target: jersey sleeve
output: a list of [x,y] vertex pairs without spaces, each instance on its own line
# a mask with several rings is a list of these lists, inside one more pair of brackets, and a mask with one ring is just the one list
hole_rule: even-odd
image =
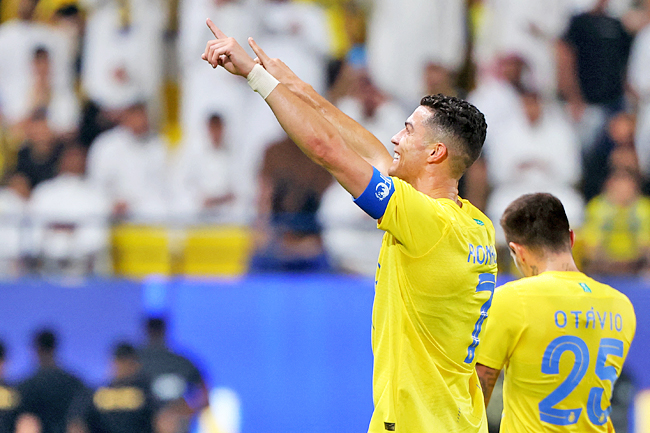
[[491,307],[488,313],[487,324],[478,349],[477,362],[490,368],[501,370],[512,354],[525,328],[525,315],[523,303],[515,290],[511,286],[505,285],[495,291]]
[[440,202],[418,191],[406,182],[396,178],[391,178],[394,182],[395,191],[392,195],[384,213],[378,224],[378,228],[392,234],[405,248],[412,255],[424,254],[432,248],[449,228],[450,217]]

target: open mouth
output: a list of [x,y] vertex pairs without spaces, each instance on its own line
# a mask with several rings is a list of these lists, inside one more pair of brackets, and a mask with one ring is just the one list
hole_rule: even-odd
[[394,161],[396,161],[400,159],[400,157],[399,153],[395,152],[394,155]]

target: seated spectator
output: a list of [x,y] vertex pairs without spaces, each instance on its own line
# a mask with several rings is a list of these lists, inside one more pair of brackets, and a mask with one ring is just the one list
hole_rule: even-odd
[[8,383],[5,379],[6,352],[4,344],[0,341],[0,431],[5,432],[15,432],[16,417],[19,405],[21,400],[19,392],[13,384]]
[[68,147],[62,154],[59,164],[58,176],[38,185],[33,191],[28,210],[33,230],[31,254],[43,263],[43,271],[65,271],[81,274],[100,269],[101,259],[106,257],[108,246],[108,223],[110,212],[109,200],[89,182],[84,178],[85,164],[85,151],[79,147]]
[[393,147],[390,141],[393,135],[403,127],[404,119],[409,116],[398,103],[380,90],[372,81],[367,70],[364,65],[358,65],[344,64],[338,77],[333,89],[336,93],[333,98],[337,107],[360,124],[374,135],[391,151]]
[[62,92],[58,90],[53,81],[52,62],[50,53],[45,46],[40,46],[35,49],[32,60],[32,71],[34,78],[34,82],[29,96],[30,100],[30,111],[44,109],[47,114],[48,123],[57,136],[69,137],[76,134],[80,115],[78,101],[74,93],[68,92]]
[[66,415],[74,397],[85,389],[84,385],[78,378],[59,367],[56,360],[57,338],[51,330],[44,330],[37,333],[34,339],[34,347],[38,360],[38,370],[17,387],[21,396],[20,414],[17,422],[31,425],[36,422],[42,426],[42,432],[61,433],[66,433]]
[[642,271],[647,272],[650,268],[650,199],[640,194],[638,173],[627,170],[616,170],[607,179],[603,193],[592,199],[587,205],[583,229],[583,236],[585,244],[585,272],[597,274],[636,274]]
[[208,403],[208,392],[200,372],[194,364],[187,358],[171,350],[167,345],[166,323],[164,319],[151,317],[146,322],[147,344],[139,350],[139,357],[142,367],[142,371],[151,381],[151,392],[160,407],[160,414],[159,421],[173,427],[172,431],[178,431],[189,422],[191,416],[205,407]]
[[16,171],[25,175],[30,182],[30,186],[33,188],[43,181],[50,179],[56,175],[56,170],[60,156],[64,148],[64,144],[56,138],[48,123],[47,114],[44,109],[39,109],[32,114],[27,124],[26,133],[26,140],[22,145],[18,153],[17,160]]
[[453,96],[463,98],[465,97],[464,92],[456,86],[455,82],[457,77],[455,72],[442,64],[431,61],[426,64],[424,71],[425,94],[429,95],[442,94],[448,96]]
[[313,163],[288,137],[273,144],[266,150],[259,178],[259,214],[261,226],[260,237],[250,265],[252,271],[319,271],[330,270],[320,236],[321,228],[316,218],[322,194],[332,181],[330,173]]
[[166,145],[161,136],[153,132],[150,125],[146,103],[139,101],[130,104],[121,113],[118,126],[98,136],[90,147],[87,163],[87,172],[89,180],[109,199],[114,217],[148,221],[161,221],[168,215],[167,161]]
[[5,187],[0,188],[0,274],[16,276],[22,271],[21,258],[24,251],[24,240],[23,221],[26,211],[28,201],[31,192],[29,180],[23,174],[17,173],[13,173],[9,178]]
[[634,96],[638,111],[637,116],[637,124],[635,137],[640,163],[641,173],[648,179],[650,179],[650,74],[647,73],[650,68],[650,4],[648,4],[645,11],[647,23],[643,29],[636,35],[630,56],[630,61],[628,67],[628,84]]
[[230,150],[225,142],[225,126],[221,115],[214,113],[208,119],[208,138],[197,145],[192,145],[188,143],[179,151],[180,155],[174,169],[172,187],[174,191],[174,214],[184,219],[191,221],[199,219],[215,219],[227,222],[233,218],[233,207],[235,200],[234,188],[235,174],[233,167],[233,159]]
[[[520,97],[524,107],[525,121],[521,122],[517,118],[513,118],[510,124],[494,133],[484,147],[488,181],[492,191],[488,198],[486,213],[494,221],[498,221],[508,204],[521,195],[536,192],[548,192],[560,198],[563,203],[570,222],[573,227],[581,225],[584,204],[583,200],[575,187],[580,178],[580,146],[571,126],[565,119],[561,110],[557,107],[543,103],[535,91],[524,91]],[[497,244],[504,244],[503,231],[496,226]]]
[[156,405],[149,391],[149,383],[141,371],[141,366],[135,348],[127,343],[120,343],[114,348],[112,367],[112,378],[108,384],[100,387],[93,392],[82,392],[76,396],[68,418],[68,432],[109,433],[152,433],[156,411]]
[[377,230],[377,221],[369,216],[354,203],[350,194],[338,182],[333,182],[324,193],[318,213],[318,220],[323,228],[322,236],[325,248],[334,268],[339,271],[369,276],[375,275],[383,235],[382,231]]
[[587,202],[600,193],[607,178],[611,172],[618,168],[627,169],[637,171],[639,167],[635,143],[635,135],[636,123],[634,115],[622,112],[616,115],[610,119],[604,132],[598,140],[593,150],[583,156],[583,181],[582,190]]

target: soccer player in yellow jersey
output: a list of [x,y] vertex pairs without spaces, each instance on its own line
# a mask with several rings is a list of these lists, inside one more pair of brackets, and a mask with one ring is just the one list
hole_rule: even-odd
[[574,237],[561,202],[551,194],[523,195],[508,206],[501,220],[513,259],[525,278],[501,286],[495,292],[478,358],[477,368],[487,404],[500,371],[505,368],[503,399],[504,407],[500,432],[614,432],[609,416],[613,386],[620,373],[635,333],[636,321],[633,307],[627,297],[611,287],[593,280],[578,270],[571,253]]
[[487,128],[483,115],[472,105],[459,99],[438,95],[423,98],[421,104],[405,122],[405,128],[393,137],[394,156],[371,134],[338,110],[299,79],[279,60],[270,58],[249,38],[249,43],[259,58],[255,62],[234,39],[227,37],[208,20],[216,39],[208,43],[203,58],[214,67],[221,66],[232,73],[246,77],[250,86],[264,98],[287,133],[306,155],[331,172],[341,185],[347,189],[361,208],[378,220],[378,227],[385,231],[376,277],[376,295],[373,313],[372,342],[375,359],[373,389],[375,408],[368,430],[374,433],[388,432],[419,433],[488,432],[483,399],[475,368],[476,352],[495,286],[496,262],[493,224],[469,202],[458,197],[458,180],[480,154]]

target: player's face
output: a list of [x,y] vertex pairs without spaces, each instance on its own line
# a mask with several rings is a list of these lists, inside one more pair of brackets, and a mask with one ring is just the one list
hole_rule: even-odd
[[389,175],[398,177],[410,183],[417,178],[424,170],[427,164],[426,162],[429,153],[427,136],[428,128],[425,123],[432,114],[428,108],[420,105],[405,122],[405,127],[393,137],[391,141],[394,145],[394,160],[388,171]]

